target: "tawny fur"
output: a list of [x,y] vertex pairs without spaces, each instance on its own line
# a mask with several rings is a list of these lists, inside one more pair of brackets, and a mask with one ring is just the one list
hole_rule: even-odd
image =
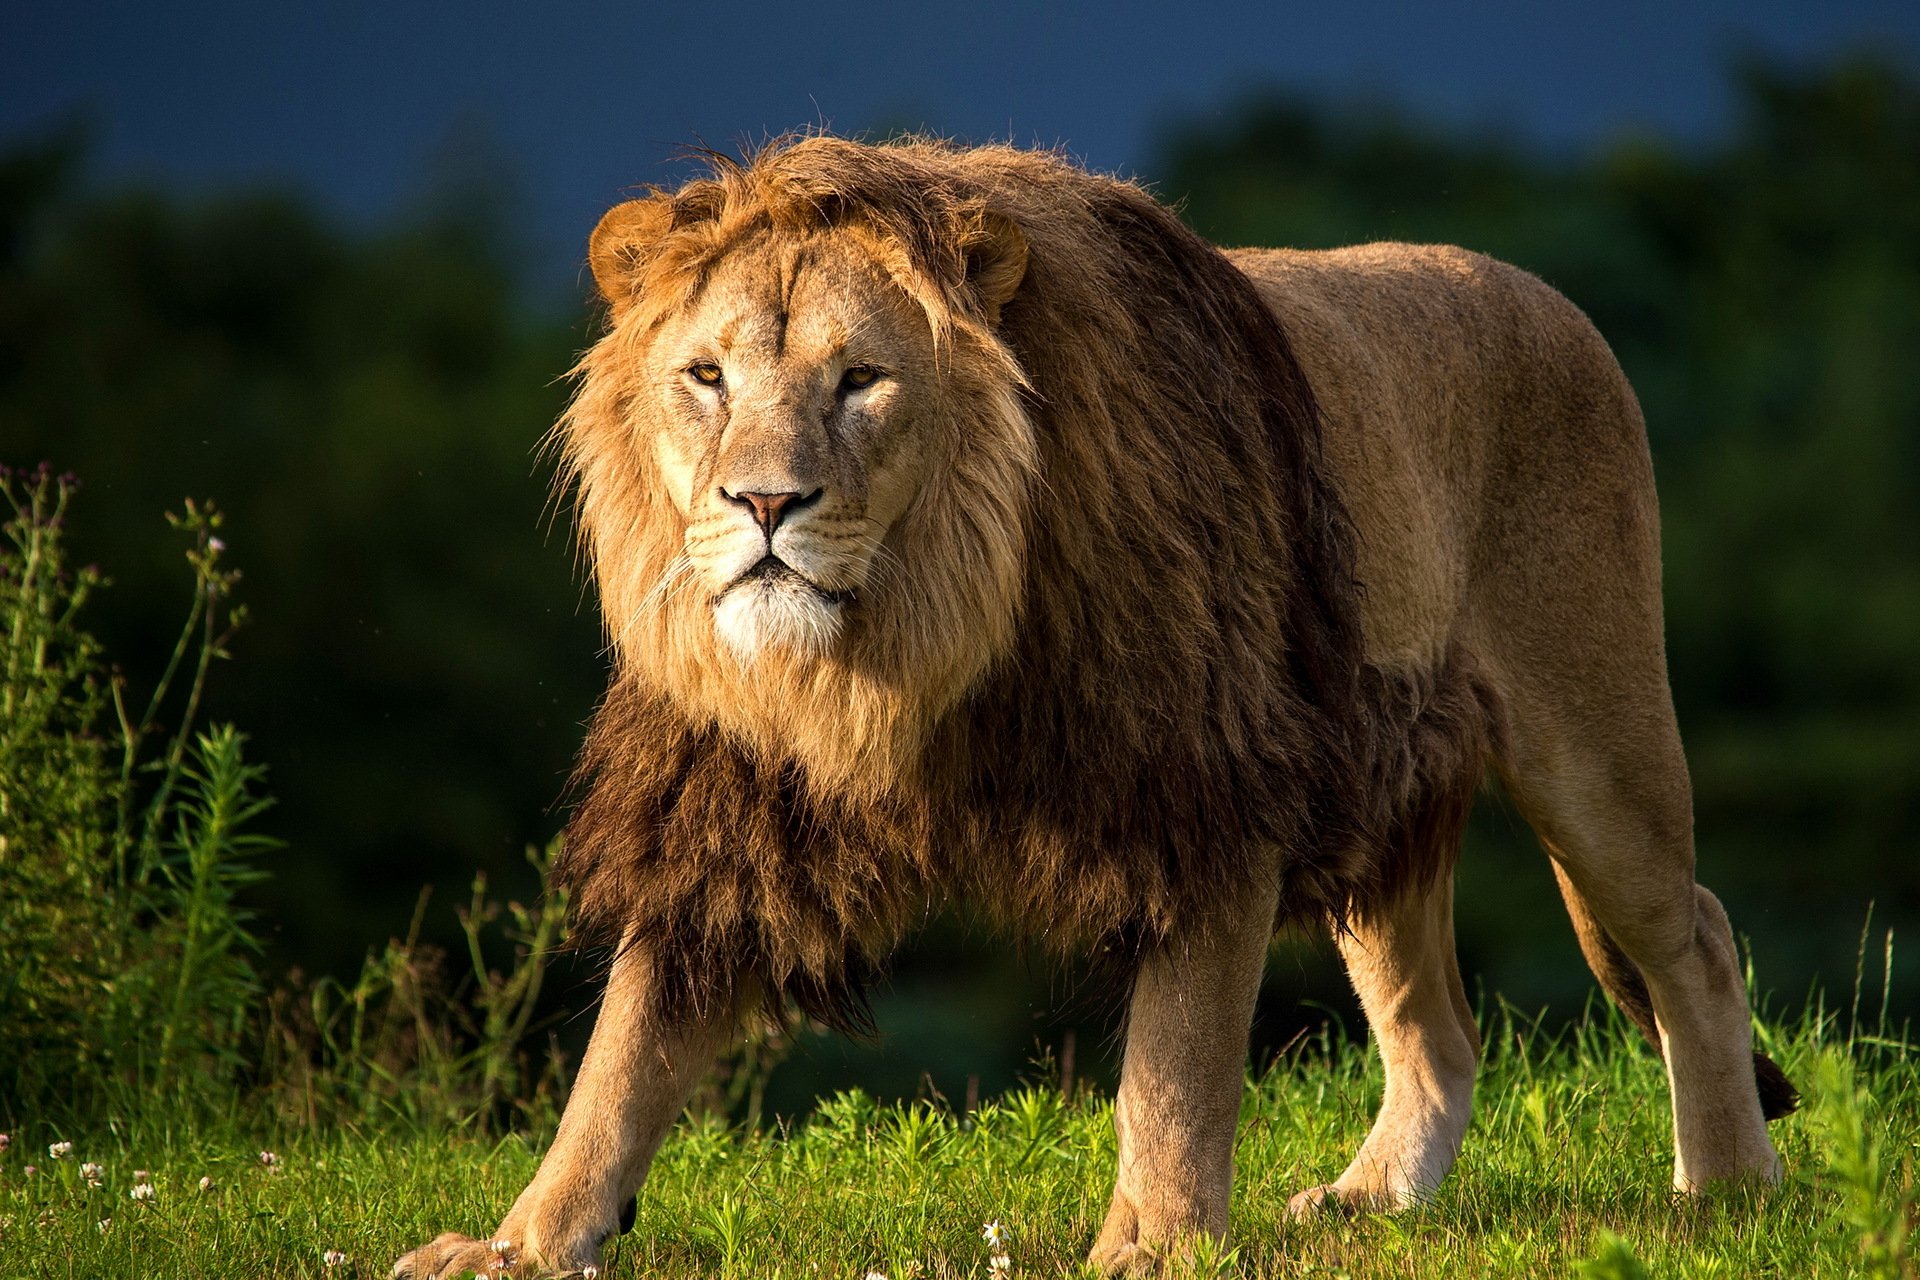
[[[1462,819],[1496,730],[1469,653],[1453,645],[1384,666],[1365,661],[1353,528],[1330,477],[1317,405],[1280,324],[1246,277],[1141,190],[1032,152],[809,139],[650,202],[641,243],[621,242],[612,327],[581,365],[582,389],[560,432],[622,670],[595,724],[561,873],[588,928],[610,939],[632,926],[684,955],[663,998],[706,1001],[743,976],[840,1023],[857,1019],[856,977],[935,896],[963,895],[1022,931],[1068,944],[1161,938],[1232,886],[1278,870],[1287,917],[1336,913],[1434,865],[1448,842],[1421,833]],[[940,335],[951,451],[887,544],[918,586],[910,597],[877,596],[851,616],[843,651],[828,659],[737,664],[718,652],[708,607],[697,593],[649,595],[679,551],[685,525],[661,493],[620,369],[665,311],[694,292],[711,260],[770,227],[790,236],[849,230],[874,244]],[[994,323],[976,301],[967,254],[1002,219],[1020,230],[1023,278]]]

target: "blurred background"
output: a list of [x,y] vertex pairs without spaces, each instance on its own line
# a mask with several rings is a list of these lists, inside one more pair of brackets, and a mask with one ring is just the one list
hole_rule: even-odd
[[[685,143],[734,148],[795,127],[878,135],[905,129],[1063,148],[1092,166],[1141,178],[1219,243],[1321,247],[1379,238],[1455,242],[1529,267],[1584,307],[1617,350],[1649,417],[1665,517],[1669,656],[1696,786],[1701,878],[1723,896],[1775,1010],[1852,1000],[1865,935],[1867,1000],[1878,1002],[1889,927],[1895,1014],[1915,1013],[1920,946],[1900,948],[1920,899],[1920,8],[1907,3],[1477,4],[966,6],[520,6],[479,2],[31,6],[0,20],[0,464],[52,463],[82,476],[71,541],[114,579],[88,616],[139,686],[171,644],[190,585],[161,515],[188,495],[218,500],[252,620],[213,683],[210,712],[245,729],[279,802],[265,825],[286,843],[253,900],[270,938],[269,971],[350,974],[368,949],[406,931],[426,885],[428,935],[457,941],[453,911],[476,867],[512,894],[536,893],[521,850],[560,829],[562,784],[605,673],[597,622],[537,447],[568,393],[563,374],[595,331],[582,250],[596,217],[638,184],[676,182]],[[792,1113],[822,1089],[861,1084],[885,1096],[1001,1088],[1073,1039],[1082,1074],[1109,1071],[1111,1015],[1074,970],[943,920],[905,950],[880,998],[877,1042],[813,1041],[775,1073],[769,1102]],[[1591,991],[1541,853],[1492,796],[1478,812],[1460,872],[1459,927],[1469,987],[1555,1023],[1580,1013]],[[1352,1036],[1362,1027],[1325,943],[1299,938],[1276,952],[1255,1041],[1263,1055],[1325,1025]],[[562,1041],[582,1042],[591,970],[576,963],[551,993]]]

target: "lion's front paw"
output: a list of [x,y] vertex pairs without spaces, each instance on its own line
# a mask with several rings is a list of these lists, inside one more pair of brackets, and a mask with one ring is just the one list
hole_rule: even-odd
[[470,1273],[477,1277],[510,1277],[514,1280],[531,1280],[538,1277],[581,1277],[590,1280],[598,1274],[597,1266],[591,1263],[575,1265],[557,1264],[530,1253],[509,1237],[481,1241],[450,1231],[399,1258],[391,1271],[392,1280],[455,1280]]
[[1161,1274],[1163,1269],[1160,1258],[1133,1242],[1127,1241],[1121,1243],[1097,1246],[1088,1260],[1090,1267],[1106,1280],[1132,1280],[1139,1277],[1153,1277]]

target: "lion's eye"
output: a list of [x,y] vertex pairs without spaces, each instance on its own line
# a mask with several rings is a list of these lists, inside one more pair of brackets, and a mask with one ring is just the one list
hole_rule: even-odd
[[711,362],[699,362],[688,367],[686,371],[696,382],[706,386],[719,386],[723,380],[723,372],[719,366]]
[[847,368],[843,374],[841,384],[842,390],[859,390],[870,386],[882,377],[880,370],[870,365],[854,365]]

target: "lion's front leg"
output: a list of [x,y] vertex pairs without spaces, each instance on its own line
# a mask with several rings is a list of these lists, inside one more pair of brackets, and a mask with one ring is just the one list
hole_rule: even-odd
[[1339,1179],[1295,1194],[1288,1205],[1291,1216],[1306,1217],[1331,1209],[1348,1212],[1389,1211],[1413,1206],[1432,1195],[1457,1158],[1470,1118],[1479,1048],[1478,1032],[1462,986],[1453,933],[1453,884],[1448,875],[1429,886],[1408,886],[1396,899],[1350,918],[1334,938],[1363,1007],[1385,1071],[1384,1095],[1376,1121],[1359,1152]]
[[392,1275],[407,1280],[446,1280],[470,1272],[489,1276],[505,1268],[513,1277],[578,1275],[600,1266],[602,1245],[617,1232],[663,1138],[685,1106],[694,1087],[735,1032],[738,1011],[730,1005],[714,1017],[666,1027],[648,1012],[653,959],[639,947],[628,947],[614,963],[602,1007],[554,1141],[534,1177],[492,1235],[482,1241],[450,1232],[398,1259]]
[[1245,893],[1234,912],[1173,937],[1144,957],[1130,1005],[1122,1074],[1115,1107],[1119,1167],[1111,1206],[1090,1257],[1095,1266],[1113,1274],[1156,1274],[1198,1234],[1225,1236],[1233,1175],[1233,1151],[1251,1019],[1275,917],[1276,891],[1272,887]]

